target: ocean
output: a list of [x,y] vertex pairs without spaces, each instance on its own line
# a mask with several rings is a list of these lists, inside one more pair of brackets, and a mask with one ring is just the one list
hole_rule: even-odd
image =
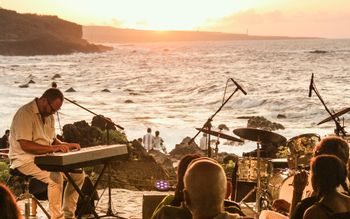
[[[317,89],[330,110],[336,111],[349,106],[350,76],[350,40],[313,39],[309,40],[242,41],[140,43],[130,44],[108,44],[115,49],[109,52],[88,54],[78,53],[70,55],[48,56],[0,56],[0,133],[10,127],[12,118],[18,107],[41,95],[55,81],[63,92],[72,87],[77,92],[64,92],[65,96],[92,111],[110,118],[117,124],[123,127],[129,140],[142,137],[149,126],[154,131],[159,130],[169,152],[186,136],[192,137],[198,132],[195,128],[202,127],[209,117],[214,114],[223,102],[224,92],[227,84],[225,97],[229,97],[236,88],[230,77],[238,82],[248,94],[237,91],[217,115],[213,119],[212,124],[215,130],[220,124],[224,124],[230,129],[224,133],[234,136],[233,129],[246,127],[247,120],[238,118],[244,116],[263,116],[273,122],[281,123],[286,129],[274,131],[288,139],[301,134],[314,133],[322,136],[333,133],[335,126],[333,122],[318,125],[316,124],[329,116],[314,91],[312,97],[308,97],[311,74],[314,73],[314,81]],[[66,100],[60,111],[59,119],[56,123],[57,132],[60,133],[60,126],[82,120],[91,121],[93,115]],[[239,154],[253,150],[257,145],[253,142],[248,141],[242,146],[230,146],[225,144],[225,140],[220,140],[219,150]],[[29,88],[19,88],[32,79],[36,84],[29,84]],[[344,124],[349,123],[349,115],[344,115]],[[316,50],[322,50],[326,53],[309,53]],[[55,74],[59,74],[62,78],[52,79]],[[278,114],[286,115],[286,118],[277,118]],[[101,92],[106,88],[111,92]],[[197,144],[201,135],[196,138]]]

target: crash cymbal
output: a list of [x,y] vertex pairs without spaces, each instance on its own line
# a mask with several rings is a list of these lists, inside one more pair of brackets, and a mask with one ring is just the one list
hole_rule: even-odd
[[238,128],[240,129],[236,129],[233,131],[236,135],[248,140],[266,143],[285,144],[286,140],[286,138],[279,134],[268,131],[258,129],[250,128]]
[[[334,117],[338,117],[350,111],[350,107],[347,107],[347,108],[340,110],[340,111],[333,114]],[[318,125],[319,125],[332,120],[332,117],[330,116],[328,117],[317,124]]]
[[237,138],[226,134],[211,130],[210,131],[206,129],[196,128],[198,130],[204,133],[214,136],[225,139],[232,141],[239,142],[243,142],[243,140]]

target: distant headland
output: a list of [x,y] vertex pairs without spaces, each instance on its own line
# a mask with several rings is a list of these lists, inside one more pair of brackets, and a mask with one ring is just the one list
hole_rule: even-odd
[[31,14],[21,14],[13,11],[0,8],[0,55],[46,55],[69,54],[76,52],[82,52],[86,53],[91,52],[102,52],[111,49],[111,48],[105,46],[92,44],[82,38],[82,26],[78,24],[63,20],[56,16],[52,16]]
[[83,38],[91,42],[102,43],[134,43],[155,42],[178,41],[220,41],[243,40],[282,40],[293,39],[297,40],[302,39],[320,39],[313,37],[299,37],[277,36],[260,36],[244,34],[240,34],[217,32],[195,31],[160,31],[148,30],[126,29],[116,28],[108,26],[83,26]]

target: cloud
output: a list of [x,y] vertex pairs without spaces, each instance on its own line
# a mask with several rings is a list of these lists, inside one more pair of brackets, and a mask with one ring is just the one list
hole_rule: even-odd
[[233,14],[229,16],[214,20],[208,20],[207,25],[200,27],[201,30],[206,30],[236,33],[245,33],[248,28],[250,35],[272,35],[295,36],[308,36],[331,37],[350,37],[350,29],[348,28],[350,25],[350,12],[332,11],[289,12],[285,12],[278,10],[267,12],[258,12],[254,9],[250,9]]

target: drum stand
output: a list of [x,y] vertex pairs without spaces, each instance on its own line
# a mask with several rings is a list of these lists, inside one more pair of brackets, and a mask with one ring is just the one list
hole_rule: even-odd
[[[260,141],[257,141],[257,184],[252,190],[247,193],[239,203],[239,205],[242,205],[243,204],[249,209],[258,217],[261,211],[261,201],[267,200],[266,195],[267,191],[263,191],[261,188],[261,180],[260,167],[261,163],[260,152]],[[256,197],[255,210],[244,201],[253,194],[256,192]]]

